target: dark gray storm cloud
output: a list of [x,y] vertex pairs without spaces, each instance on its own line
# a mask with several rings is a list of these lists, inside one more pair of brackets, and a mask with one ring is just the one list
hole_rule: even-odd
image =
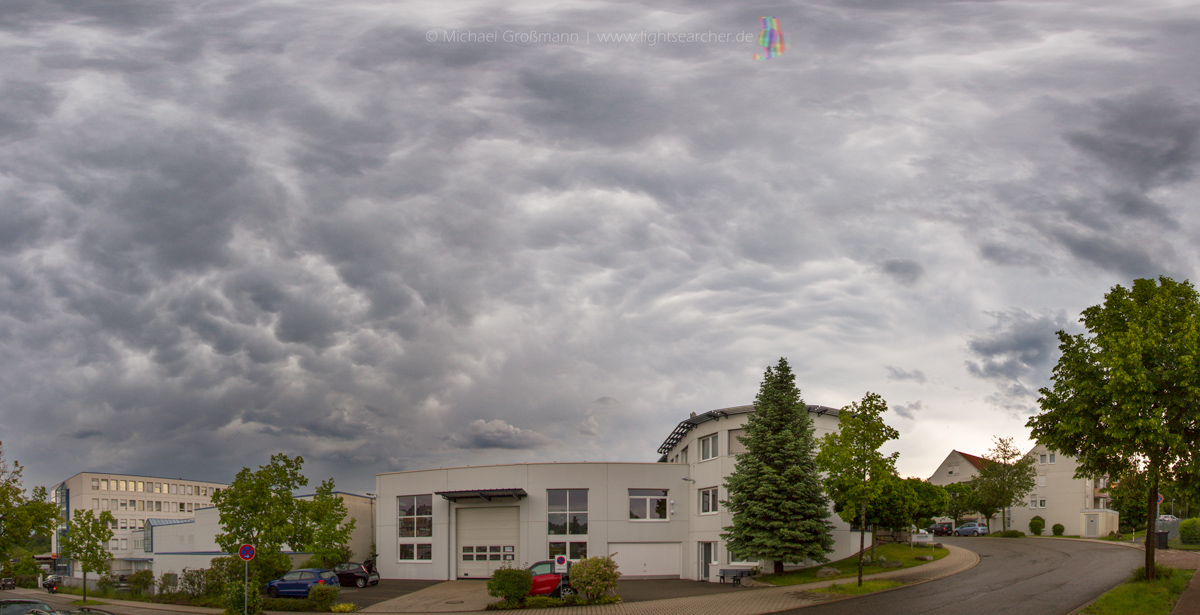
[[[767,365],[787,355],[808,402],[841,407],[875,384],[921,387],[921,401],[895,406],[906,419],[954,424],[935,409],[998,414],[1005,428],[1022,429],[1007,413],[1028,404],[1054,361],[1054,332],[1113,285],[1146,275],[1192,276],[1197,257],[1198,31],[1200,13],[1190,7],[989,3],[834,3],[778,8],[789,46],[783,56],[756,62],[754,42],[645,42],[645,32],[756,34],[763,9],[728,5],[585,3],[539,7],[483,3],[446,11],[434,5],[365,2],[334,9],[323,3],[16,2],[0,14],[0,327],[0,426],[8,453],[30,468],[27,478],[45,484],[86,468],[224,480],[278,451],[305,455],[316,477],[335,475],[346,489],[369,490],[375,472],[500,461],[589,459],[652,460],[660,440],[688,413],[750,402]],[[582,34],[583,41],[507,41],[505,33]],[[449,33],[497,33],[501,40],[470,43]]]

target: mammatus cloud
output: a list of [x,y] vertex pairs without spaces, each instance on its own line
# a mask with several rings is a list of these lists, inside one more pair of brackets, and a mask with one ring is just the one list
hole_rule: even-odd
[[487,449],[491,448],[508,449],[527,449],[536,448],[547,443],[547,438],[541,434],[534,431],[517,428],[499,419],[488,421],[480,419],[474,421],[469,424],[465,433],[454,435],[451,440],[457,447]]

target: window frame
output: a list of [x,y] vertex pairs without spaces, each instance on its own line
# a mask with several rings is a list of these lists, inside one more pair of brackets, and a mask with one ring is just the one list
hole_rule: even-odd
[[[650,522],[654,523],[669,522],[671,519],[670,500],[669,489],[645,488],[630,488],[628,491],[630,522]],[[652,499],[654,501],[662,500],[664,502],[663,507],[663,518],[650,518],[651,504]],[[638,518],[634,517],[633,502],[636,500],[643,502],[646,518]],[[635,494],[634,491],[651,491],[662,492],[662,495],[654,494]],[[657,510],[657,505],[652,509]]]
[[[400,495],[396,497],[397,525],[397,550],[396,557],[398,563],[430,563],[434,561],[432,550],[432,545],[434,540],[433,515],[433,505],[434,499],[432,493]],[[402,527],[404,519],[413,519],[412,526],[413,536],[404,536]],[[422,536],[421,519],[428,519],[428,536]],[[403,506],[411,501],[411,508],[412,514],[406,514],[407,509]],[[427,514],[421,511],[427,502],[428,507]],[[410,557],[402,557],[405,553],[407,546]]]
[[719,432],[698,438],[700,445],[700,461],[702,462],[720,457],[719,436]]
[[719,503],[719,488],[715,486],[713,487],[698,489],[699,502],[698,500],[698,510],[700,515],[709,515],[718,514],[720,510]]

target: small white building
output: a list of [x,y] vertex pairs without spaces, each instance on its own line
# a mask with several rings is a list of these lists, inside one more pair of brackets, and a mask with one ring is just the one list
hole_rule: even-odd
[[1045,522],[1044,535],[1050,535],[1054,524],[1063,524],[1066,535],[1077,535],[1083,537],[1102,537],[1119,530],[1119,512],[1108,509],[1108,494],[1099,492],[1108,486],[1107,479],[1081,479],[1074,476],[1078,465],[1075,457],[1055,453],[1039,443],[1027,454],[1034,457],[1037,475],[1034,490],[1027,496],[1028,506],[1011,509],[1011,528],[1029,533],[1029,521],[1035,516],[1041,516]]
[[[680,423],[659,449],[659,463],[582,462],[513,464],[385,473],[376,475],[380,506],[377,528],[378,568],[383,578],[412,579],[486,578],[501,565],[521,567],[562,554],[574,561],[590,555],[613,554],[625,578],[679,578],[716,581],[720,568],[758,566],[760,562],[736,561],[727,551],[719,535],[733,521],[719,503],[727,497],[723,484],[743,448],[737,439],[753,406],[739,406],[695,415]],[[837,560],[856,552],[859,536],[831,512],[836,550],[829,557]],[[808,410],[816,425],[816,438],[837,428],[837,409],[809,405]]]

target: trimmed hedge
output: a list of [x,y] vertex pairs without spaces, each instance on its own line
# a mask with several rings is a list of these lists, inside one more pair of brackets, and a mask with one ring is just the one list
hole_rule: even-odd
[[1191,545],[1200,544],[1200,518],[1192,518],[1180,522],[1179,527],[1179,538],[1181,543]]
[[1034,535],[1039,536],[1042,534],[1045,526],[1045,520],[1039,516],[1034,516],[1029,523],[1030,532]]
[[1056,523],[1052,527],[1052,532],[1054,536],[1060,536],[1064,535],[1065,527],[1061,524]]
[[507,602],[516,604],[521,602],[530,592],[532,585],[532,575],[528,570],[511,568],[500,568],[495,570],[487,583],[488,594],[494,597],[501,598]]

